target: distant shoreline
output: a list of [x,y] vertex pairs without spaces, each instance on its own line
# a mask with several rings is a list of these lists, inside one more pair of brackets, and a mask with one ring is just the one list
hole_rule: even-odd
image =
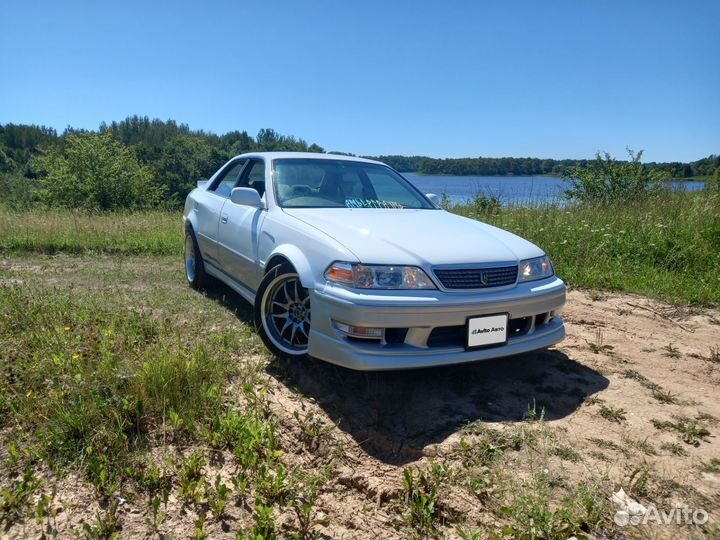
[[[434,177],[473,177],[496,178],[564,178],[560,175],[552,174],[524,174],[520,175],[516,174],[496,175],[467,174],[434,173],[430,174],[414,171],[397,171],[401,174],[405,174],[409,173],[419,176],[431,178]],[[679,177],[674,177],[668,177],[667,181],[678,182],[688,181],[699,182],[706,182],[711,178],[708,176]]]

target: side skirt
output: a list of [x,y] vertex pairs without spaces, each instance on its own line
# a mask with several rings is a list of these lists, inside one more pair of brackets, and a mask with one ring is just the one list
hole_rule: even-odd
[[206,272],[210,275],[216,278],[228,286],[243,297],[247,301],[254,306],[256,297],[255,292],[248,288],[244,285],[234,279],[226,273],[218,268],[205,259],[204,263]]

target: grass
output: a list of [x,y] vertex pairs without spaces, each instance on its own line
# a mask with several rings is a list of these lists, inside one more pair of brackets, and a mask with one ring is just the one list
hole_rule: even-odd
[[[321,495],[333,498],[336,487],[323,488],[338,473],[333,468],[341,453],[326,450],[345,434],[313,407],[278,418],[270,405],[266,357],[255,333],[240,310],[219,293],[215,297],[200,295],[184,286],[178,255],[181,250],[179,214],[167,213],[96,215],[0,211],[0,247],[16,253],[0,266],[0,464],[0,527],[35,518],[51,532],[60,506],[48,480],[72,473],[91,489],[96,503],[76,537],[122,537],[125,511],[117,505],[120,495],[142,511],[149,530],[159,537],[178,524],[174,500],[193,524],[187,535],[212,538],[222,523],[240,538],[315,538],[330,518],[319,510]],[[561,538],[611,527],[606,493],[580,479],[560,477],[554,462],[581,463],[594,456],[550,435],[541,406],[532,402],[522,421],[491,430],[482,422],[467,425],[456,448],[426,466],[406,465],[399,476],[396,496],[390,500],[400,532],[407,537],[440,537],[463,519],[448,502],[459,495],[491,514],[506,536],[521,538]],[[708,439],[708,431],[692,422],[657,423],[658,429],[673,430],[692,445]],[[673,403],[677,398],[631,369],[624,374],[649,390],[659,402]],[[626,412],[589,397],[606,420],[623,423]],[[470,522],[462,537],[492,537],[492,530]],[[628,450],[610,441],[592,439],[599,448],[623,453]],[[682,456],[682,443],[662,447],[669,455]],[[555,209],[558,219],[575,220],[566,210]],[[647,456],[657,454],[649,443],[638,444]],[[82,257],[27,253],[93,253]],[[607,347],[599,334],[595,344],[607,354]],[[229,464],[221,477],[218,473],[218,461]],[[525,210],[517,208],[499,211],[521,215]]]
[[[673,303],[713,305],[720,304],[720,275],[714,270],[720,263],[720,194],[713,192],[686,193],[663,191],[637,202],[567,206],[548,204],[527,207],[519,205],[505,207],[479,202],[451,207],[453,212],[509,230],[541,246],[550,256],[559,275],[574,287],[613,290],[639,293]],[[182,249],[181,217],[179,212],[153,211],[138,213],[95,214],[55,210],[33,210],[20,212],[0,209],[0,250],[51,253],[71,253],[96,252],[134,254],[180,254]]]
[[181,212],[159,211],[104,213],[91,213],[80,211],[58,210],[39,210],[13,211],[0,208],[0,249],[18,252],[61,253],[80,253],[95,252],[133,254],[181,254],[183,245]]

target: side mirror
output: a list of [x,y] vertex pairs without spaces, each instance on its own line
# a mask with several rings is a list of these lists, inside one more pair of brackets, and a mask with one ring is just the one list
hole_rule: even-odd
[[436,194],[431,193],[427,193],[426,196],[430,201],[433,204],[437,207],[441,206],[440,205],[440,198],[441,197]]
[[197,180],[197,187],[199,188],[203,188],[208,184],[209,180],[207,179],[199,179],[201,180]]
[[230,197],[231,202],[239,205],[248,206],[259,208],[264,208],[264,205],[258,192],[258,191],[252,188],[240,187],[232,189]]

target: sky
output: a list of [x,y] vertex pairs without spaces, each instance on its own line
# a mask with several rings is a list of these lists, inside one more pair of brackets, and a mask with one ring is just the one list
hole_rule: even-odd
[[645,150],[644,161],[692,161],[720,151],[720,0],[668,0],[395,1],[270,1],[262,2],[68,1],[0,0],[0,123],[35,123],[62,130],[68,126],[88,129],[134,114],[173,120],[216,133],[267,128],[317,143],[326,149],[365,155],[397,154],[442,157],[488,156],[497,157],[587,158],[602,150],[622,158],[628,148]]

